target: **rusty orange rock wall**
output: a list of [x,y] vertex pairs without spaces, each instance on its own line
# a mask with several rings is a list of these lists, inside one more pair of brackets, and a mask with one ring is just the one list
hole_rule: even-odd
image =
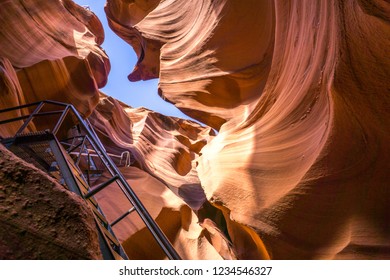
[[389,82],[390,64],[386,53],[390,40],[390,5],[385,1],[234,1],[191,1],[169,0],[141,8],[143,2],[108,1],[106,10],[112,29],[133,46],[140,58],[129,80],[140,80],[160,76],[159,94],[189,115],[219,130],[219,134],[203,148],[197,166],[200,181],[209,201],[223,210],[233,247],[240,258],[261,258],[269,256],[277,259],[390,258],[390,226],[388,218],[390,193],[387,171],[389,167]]
[[60,1],[50,1],[36,0],[34,1],[3,1],[0,5],[0,23],[2,27],[0,31],[0,56],[2,67],[1,76],[2,84],[0,102],[2,108],[18,103],[29,103],[46,99],[51,99],[74,104],[83,115],[88,116],[97,104],[99,96],[99,88],[105,85],[110,68],[110,64],[107,56],[99,45],[103,42],[104,32],[101,23],[93,13],[77,5],[70,0]]
[[[162,97],[190,116],[218,129],[223,123],[245,110],[245,106],[258,96],[258,92],[264,85],[269,72],[273,49],[274,33],[274,14],[273,1],[230,1],[222,0],[214,1],[204,0],[196,2],[192,1],[164,1],[156,6],[153,1],[139,1],[130,3],[120,0],[107,2],[106,11],[110,25],[115,32],[134,47],[139,60],[129,78],[132,82],[156,77],[160,77],[159,93]],[[147,9],[141,7],[149,2]]]
[[[74,104],[84,116],[88,116],[109,153],[119,154],[128,150],[132,155],[131,166],[123,167],[122,171],[183,257],[189,259],[390,259],[390,225],[387,216],[390,211],[389,164],[389,83],[390,63],[386,54],[390,41],[390,4],[382,0],[255,1],[223,0],[186,0],[140,1],[108,0],[105,9],[111,28],[134,48],[139,59],[128,79],[135,81],[160,77],[159,95],[189,115],[211,127],[205,127],[189,121],[164,116],[143,108],[132,108],[98,91],[104,85],[110,68],[108,58],[99,46],[104,38],[102,27],[95,15],[69,1],[8,1],[0,4],[0,21],[6,28],[0,29],[0,109],[47,98]],[[154,244],[140,221],[128,218],[127,223],[115,230],[131,258],[164,258],[158,250],[143,250],[138,244]],[[98,195],[101,204],[108,204],[121,200],[116,189],[110,189]],[[110,221],[129,208],[121,202],[117,208],[107,212]],[[17,129],[16,125],[0,128],[2,135],[12,134]]]
[[52,259],[102,259],[95,222],[91,211],[80,197],[67,191],[53,179],[48,177],[45,173],[12,154],[12,153],[0,144],[0,259],[39,259],[43,260]]
[[[84,116],[88,116],[109,152],[115,154],[131,152],[132,166],[122,167],[123,173],[137,192],[153,216],[165,231],[184,259],[208,259],[235,258],[228,241],[220,231],[215,223],[205,217],[199,218],[197,213],[205,202],[206,198],[195,169],[195,159],[199,157],[199,151],[214,135],[213,130],[190,121],[167,117],[143,108],[134,109],[98,91],[106,82],[110,66],[108,58],[100,46],[104,39],[104,33],[100,22],[93,13],[76,5],[71,1],[8,1],[0,4],[0,16],[3,27],[0,32],[0,109],[47,99],[55,100],[73,104]],[[129,217],[114,229],[131,258],[140,259],[165,258],[139,218]],[[107,192],[99,193],[99,201],[104,208],[108,219],[112,221],[130,208],[121,197],[121,192],[114,188],[108,188]],[[20,121],[0,126],[0,137],[13,136],[23,122]],[[49,119],[36,118],[28,128],[32,132],[52,125]],[[29,114],[27,108],[17,112],[0,114],[1,120]],[[23,258],[23,252],[16,257]],[[197,223],[206,223],[204,227]]]
[[[191,121],[171,117],[167,117],[143,108],[132,108],[112,98],[102,95],[100,101],[93,114],[89,118],[103,144],[107,147],[107,152],[117,155],[127,151],[131,153],[131,166],[121,167],[121,171],[146,207],[176,248],[181,257],[185,259],[235,259],[235,254],[231,249],[230,242],[211,220],[207,220],[206,215],[198,215],[207,199],[199,180],[195,165],[200,151],[215,134],[210,127],[203,127]],[[136,259],[161,259],[166,257],[136,214],[132,214],[113,229],[130,257]],[[119,189],[110,187],[101,192],[96,196],[103,209],[110,209],[110,205],[116,205],[112,210],[105,212],[109,221],[112,221],[132,207]]]

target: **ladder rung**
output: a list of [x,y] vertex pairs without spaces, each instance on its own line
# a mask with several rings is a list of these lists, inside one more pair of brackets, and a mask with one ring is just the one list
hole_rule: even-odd
[[[102,251],[103,257],[107,258],[108,259],[114,259],[116,260],[127,259],[127,258],[126,254],[124,259],[120,254],[121,248],[122,247],[117,245],[118,243],[111,240],[113,238],[109,232],[107,230],[101,223],[97,221],[95,216],[95,219],[96,225],[99,231],[99,243]],[[119,247],[119,251],[118,253],[118,249]]]
[[87,199],[88,203],[92,209],[97,218],[103,223],[104,223],[104,226],[108,226],[108,222],[104,216],[99,212],[94,204],[88,200]]
[[95,170],[85,169],[87,170],[82,170],[83,174],[88,174],[86,173],[93,175],[97,174],[101,174],[104,173],[104,170],[100,169]]
[[[128,166],[132,160],[130,152],[126,151],[120,155],[111,154],[106,151],[89,121],[84,119],[72,105],[53,101],[45,101],[37,103],[6,109],[6,112],[31,106],[36,106],[31,115],[18,117],[5,121],[0,120],[0,124],[12,121],[26,120],[12,138],[4,139],[0,137],[2,142],[12,151],[12,145],[35,164],[40,168],[50,172],[55,176],[62,175],[62,179],[70,190],[83,197],[92,208],[99,231],[99,239],[102,250],[107,258],[127,257],[120,243],[112,230],[112,226],[122,221],[135,210],[157,242],[169,259],[181,259],[175,249],[156,222],[149,213],[114,162]],[[115,181],[133,207],[122,214],[110,224],[107,220],[94,198],[96,194]],[[52,130],[29,133],[23,133],[35,117],[60,114],[60,116]],[[91,188],[91,181],[96,182],[99,175],[95,175],[96,171],[91,170],[85,176],[79,167],[80,158],[85,156],[99,157],[101,164],[97,165],[93,159],[88,158],[86,169],[95,169],[104,168],[112,177],[106,181],[99,181],[103,183]],[[61,145],[56,133],[62,128],[66,129],[58,135],[66,135],[67,128],[62,126],[63,122],[69,117],[68,113],[72,113],[72,120],[77,123],[77,131],[72,132],[73,137],[63,140],[71,142]],[[40,112],[45,104],[60,106],[63,110]],[[46,141],[50,148],[42,147],[49,153],[43,153],[41,144]],[[58,163],[59,170],[52,164],[53,156]],[[78,155],[74,160],[72,155]],[[64,151],[66,146],[69,151]],[[110,250],[114,254],[108,254]]]
[[89,201],[96,207],[98,207],[98,203],[95,198],[91,197],[87,200],[85,201]]
[[114,221],[111,224],[111,226],[113,226],[119,222],[127,216],[134,211],[135,211],[135,208],[133,207],[129,209],[129,210],[119,217]]
[[123,260],[123,257],[114,250],[110,251],[113,253],[115,260]]
[[118,240],[112,235],[113,234],[109,232],[108,229],[103,226],[99,227],[102,229],[103,233],[111,242],[117,246],[120,246],[120,244]]
[[118,179],[119,177],[120,176],[116,175],[107,181],[93,188],[85,195],[84,196],[85,199],[87,199],[94,195],[105,188],[106,187]]

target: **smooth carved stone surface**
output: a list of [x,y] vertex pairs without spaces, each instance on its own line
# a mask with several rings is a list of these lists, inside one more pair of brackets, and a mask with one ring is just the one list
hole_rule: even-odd
[[[69,1],[2,1],[0,5],[0,109],[43,99],[51,99],[73,103],[83,115],[88,116],[109,153],[118,154],[128,150],[132,155],[131,166],[121,169],[184,259],[390,259],[390,184],[388,174],[389,167],[390,119],[389,81],[390,65],[386,51],[390,42],[390,4],[382,0],[257,1],[221,0],[181,0],[149,1],[108,0],[105,9],[111,28],[134,48],[139,59],[129,78],[132,82],[160,77],[159,94],[187,114],[211,127],[203,127],[190,121],[165,116],[143,108],[132,108],[97,91],[105,84],[110,67],[107,57],[99,47],[104,38],[100,22],[93,14]],[[164,258],[139,220],[131,216],[114,228],[131,258],[148,259]],[[100,203],[110,205],[119,201],[107,214],[111,222],[129,208],[115,188],[108,188],[99,195]],[[13,135],[18,125],[0,126],[1,135]],[[11,117],[29,112],[15,112]],[[149,245],[146,251],[138,245]],[[211,128],[218,130],[217,136]]]
[[74,104],[82,114],[88,116],[98,102],[99,94],[98,88],[102,87],[106,84],[110,66],[108,58],[99,45],[103,42],[104,34],[101,23],[93,13],[77,5],[70,0],[58,1],[33,0],[35,1],[1,1],[0,6],[0,23],[2,27],[0,31],[0,60],[9,62],[15,70],[17,78],[15,78],[8,66],[7,73],[1,72],[1,78],[8,80],[7,76],[12,75],[12,86],[6,82],[1,82],[0,108],[9,107],[9,104],[16,103],[33,102],[47,99],[51,99]]
[[310,259],[371,259],[390,258],[390,222],[387,217],[390,210],[389,166],[390,120],[389,80],[390,66],[386,51],[390,42],[390,6],[387,1],[379,0],[266,1],[204,0],[200,1],[168,0],[155,4],[148,1],[108,1],[106,12],[112,29],[133,46],[139,59],[129,80],[140,80],[160,76],[160,95],[189,115],[219,130],[219,134],[201,150],[201,156],[197,161],[197,172],[208,199],[225,213],[228,233],[239,258]]
[[80,198],[66,190],[54,180],[36,168],[17,157],[0,145],[0,259],[101,259],[101,256],[95,222],[92,216],[92,212]]
[[[230,243],[218,229],[216,225],[205,220],[201,223],[195,212],[181,199],[176,195],[163,183],[146,172],[136,167],[121,167],[121,172],[126,178],[128,182],[151,215],[156,221],[183,259],[236,259],[235,254],[231,249]],[[113,227],[114,232],[122,244],[130,259],[163,259],[167,258],[135,211]],[[97,199],[102,208],[110,210],[104,212],[109,222],[113,221],[132,207],[121,191],[118,186],[113,185],[98,193]]]
[[[35,1],[0,1],[0,104],[1,109],[47,99],[71,103],[85,116],[89,115],[97,104],[99,97],[99,88],[105,85],[110,67],[109,59],[99,45],[103,42],[104,36],[102,25],[95,15],[70,1]],[[91,212],[80,199],[69,193],[47,176],[30,165],[11,155],[1,146],[0,162],[1,224],[0,259],[101,259],[94,219]],[[26,132],[55,126],[50,117],[36,119],[27,128]],[[12,137],[23,122],[19,121],[0,126],[0,137]],[[29,114],[28,108],[0,114],[0,121]]]
[[[49,99],[73,103],[85,116],[91,114],[90,119],[109,152],[116,154],[129,150],[132,154],[132,167],[124,168],[123,173],[140,194],[147,207],[172,240],[184,259],[206,259],[235,258],[228,241],[213,223],[204,218],[198,218],[197,213],[205,202],[206,198],[195,169],[195,159],[199,157],[199,152],[214,134],[211,128],[206,128],[190,121],[167,117],[142,108],[134,109],[100,93],[97,88],[103,86],[109,70],[109,63],[105,55],[98,46],[104,38],[100,23],[94,15],[69,1],[54,1],[47,3],[38,0],[27,2],[2,3],[3,13],[6,8],[9,13],[2,18],[5,26],[14,26],[14,31],[2,30],[0,60],[1,72],[1,92],[0,99],[1,109],[40,100]],[[138,219],[121,223],[116,229],[119,237],[132,258],[165,258]],[[122,202],[112,209],[113,203],[109,203],[107,215],[111,220],[124,212],[128,206],[113,188],[100,202],[104,206],[109,202]],[[11,124],[0,126],[1,137],[13,136],[22,123],[16,122]],[[49,119],[35,119],[28,129],[32,131],[52,125]],[[17,112],[2,114],[1,119],[15,117],[28,114],[28,109]],[[15,15],[20,15],[24,24],[18,25]],[[29,38],[27,29],[33,30],[29,34],[38,33],[37,37]],[[26,44],[19,44],[21,35],[26,40]],[[100,101],[96,110],[94,109],[100,95]],[[202,222],[206,227],[199,226],[197,222]],[[38,46],[33,49],[29,44]],[[135,223],[138,227],[132,228]],[[145,244],[150,247],[143,248]],[[19,257],[23,257],[22,251]]]
[[[200,211],[206,199],[195,169],[195,161],[199,156],[199,152],[213,136],[214,132],[191,121],[161,115],[143,108],[134,109],[110,97],[106,97],[102,95],[99,103],[90,120],[102,142],[107,147],[107,152],[119,155],[126,151],[130,151],[132,155],[132,166],[120,168],[122,173],[152,216],[157,222],[173,244],[182,258],[187,259],[236,259],[235,254],[224,234],[219,231],[217,225],[207,219],[196,214]],[[161,259],[166,257],[158,247],[152,236],[136,213],[132,213],[114,227],[114,231],[131,259]],[[96,196],[102,209],[109,209],[105,214],[110,222],[114,220],[132,207],[122,193],[118,186],[113,185],[107,188]]]
[[[144,80],[156,77],[160,77],[159,94],[188,115],[218,129],[225,122],[245,110],[245,105],[258,96],[258,91],[262,89],[270,68],[272,58],[274,34],[273,1],[235,1],[219,0],[215,1],[205,0],[198,1],[174,0],[163,1],[156,7],[149,1],[138,1],[129,4],[125,1],[109,1],[105,9],[111,28],[126,41],[133,46],[139,58],[137,64],[128,78],[132,81]],[[151,4],[143,12],[141,21],[139,12],[131,13],[131,9],[138,10],[147,3]]]
[[[0,107],[1,109],[18,106],[26,103],[26,99],[21,88],[17,75],[14,68],[11,63],[7,58],[0,57]],[[23,123],[22,119],[19,121],[13,122],[6,125],[1,125],[0,128],[1,136],[6,137],[10,137],[14,135]],[[29,113],[27,109],[23,109],[21,110],[8,112],[0,114],[0,119],[2,120],[14,118],[19,117],[23,115],[27,115]],[[26,128],[29,130],[34,130],[33,122]]]
[[140,168],[159,180],[180,197],[194,210],[198,210],[206,200],[204,192],[200,184],[196,169],[196,160],[199,156],[200,151],[214,136],[214,131],[209,127],[203,127],[194,122],[173,117],[168,117],[144,108],[132,108],[110,97],[101,96],[100,102],[91,116],[90,120],[108,152],[119,155],[126,151],[132,152],[132,164]]

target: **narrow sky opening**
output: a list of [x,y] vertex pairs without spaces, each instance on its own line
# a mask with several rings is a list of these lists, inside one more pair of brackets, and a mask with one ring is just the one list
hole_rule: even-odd
[[105,33],[105,40],[102,46],[109,57],[111,65],[111,71],[109,75],[107,84],[101,91],[133,107],[144,107],[168,116],[174,116],[187,119],[191,119],[171,104],[163,100],[158,95],[158,79],[136,82],[130,82],[127,78],[128,74],[131,72],[137,61],[137,57],[131,46],[124,41],[109,28],[104,10],[105,0],[73,0],[81,6],[86,6],[98,16],[103,25]]

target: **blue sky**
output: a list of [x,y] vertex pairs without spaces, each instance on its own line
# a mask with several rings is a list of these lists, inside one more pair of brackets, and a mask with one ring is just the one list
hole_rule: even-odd
[[169,116],[175,116],[188,119],[190,118],[184,114],[171,104],[162,100],[157,93],[158,79],[148,80],[150,81],[130,82],[127,78],[128,74],[131,72],[136,63],[137,59],[136,55],[131,46],[118,37],[108,26],[106,17],[104,11],[104,6],[107,0],[75,0],[73,1],[82,6],[88,6],[99,18],[103,25],[105,32],[105,40],[102,46],[110,58],[111,66],[111,71],[109,76],[107,85],[101,90],[105,93],[116,98],[133,107],[138,107],[142,106]]

